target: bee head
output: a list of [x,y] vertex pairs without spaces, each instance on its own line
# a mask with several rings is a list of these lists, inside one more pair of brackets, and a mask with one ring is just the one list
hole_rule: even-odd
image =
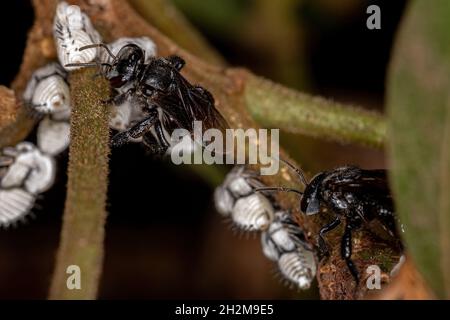
[[144,51],[138,46],[134,44],[127,44],[121,48],[113,62],[111,67],[106,73],[106,77],[110,83],[111,87],[115,88],[119,88],[129,82],[134,80],[139,72],[140,68],[144,64],[145,55]]
[[327,173],[321,173],[316,175],[306,187],[303,195],[301,201],[301,211],[307,215],[313,215],[319,213],[320,209],[320,190],[321,184]]

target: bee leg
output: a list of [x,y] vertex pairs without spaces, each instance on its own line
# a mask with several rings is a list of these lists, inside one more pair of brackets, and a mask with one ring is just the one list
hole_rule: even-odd
[[164,134],[162,125],[160,121],[157,121],[154,126],[155,128],[156,133],[160,142],[162,145],[161,147],[165,150],[166,150],[170,147],[170,143],[167,140]]
[[106,100],[101,100],[102,104],[109,105],[113,105],[117,106],[121,105],[134,93],[134,89],[129,89],[129,90],[123,93],[118,94]]
[[341,245],[341,256],[345,261],[348,267],[350,272],[358,285],[359,283],[359,275],[357,270],[352,260],[351,261],[352,249],[352,229],[351,225],[347,224],[345,227],[344,236],[343,234]]
[[138,123],[128,130],[117,134],[112,138],[112,146],[117,147],[127,143],[132,139],[136,139],[142,137],[158,120],[158,112],[155,110],[151,110],[148,117]]
[[167,150],[168,149],[162,146],[161,146],[151,132],[147,132],[143,137],[143,142],[144,144],[149,150],[152,155],[160,156],[164,155]]
[[324,238],[324,235],[329,232],[333,230],[338,226],[339,226],[341,222],[339,216],[336,216],[335,220],[334,220],[329,224],[321,228],[319,232],[318,243],[318,245],[321,255],[326,256],[330,255],[329,254],[329,249]]

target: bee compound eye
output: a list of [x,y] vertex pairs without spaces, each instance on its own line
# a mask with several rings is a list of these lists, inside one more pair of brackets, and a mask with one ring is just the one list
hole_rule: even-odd
[[318,199],[316,198],[312,198],[308,203],[305,214],[308,215],[314,215],[318,213],[319,213],[320,209],[320,204]]

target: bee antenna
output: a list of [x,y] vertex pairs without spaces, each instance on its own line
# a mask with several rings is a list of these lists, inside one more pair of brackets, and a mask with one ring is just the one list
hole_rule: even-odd
[[305,186],[305,187],[309,184],[305,176],[303,171],[292,164],[286,160],[280,158],[276,159],[278,160],[286,165],[291,169],[296,172],[298,176],[299,176],[301,181]]
[[291,192],[296,193],[300,195],[303,195],[303,192],[300,191],[295,189],[283,187],[260,187],[262,188],[257,188],[253,191],[258,192]]
[[[89,63],[74,63],[66,64],[65,67],[99,67],[97,68],[105,67],[112,68],[112,65],[108,63],[91,62]],[[96,75],[96,76],[104,74],[102,72]]]
[[116,57],[106,44],[102,43],[98,43],[96,44],[92,44],[84,46],[80,48],[79,47],[79,51],[88,50],[86,49],[95,48],[101,48],[105,49],[108,54],[114,59],[116,59]]

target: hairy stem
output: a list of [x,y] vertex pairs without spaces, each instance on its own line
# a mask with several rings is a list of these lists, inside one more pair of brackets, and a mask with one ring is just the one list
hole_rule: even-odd
[[345,105],[332,101],[291,90],[259,77],[253,76],[248,78],[245,95],[248,110],[252,115],[263,127],[280,128],[288,132],[308,135],[329,140],[333,140],[346,143],[351,142],[378,148],[382,147],[386,138],[386,123],[384,117],[378,113],[364,110],[360,108]]
[[[103,81],[93,80],[94,70],[75,71],[70,78],[72,93],[71,140],[69,157],[68,186],[60,245],[58,252],[56,266],[52,280],[49,299],[96,299],[102,267],[103,255],[104,227],[106,217],[106,202],[108,167],[109,141],[108,113],[106,107],[101,102],[107,95],[107,86]],[[69,290],[67,284],[70,275],[66,273],[67,268],[73,264],[81,268],[81,290]]]

